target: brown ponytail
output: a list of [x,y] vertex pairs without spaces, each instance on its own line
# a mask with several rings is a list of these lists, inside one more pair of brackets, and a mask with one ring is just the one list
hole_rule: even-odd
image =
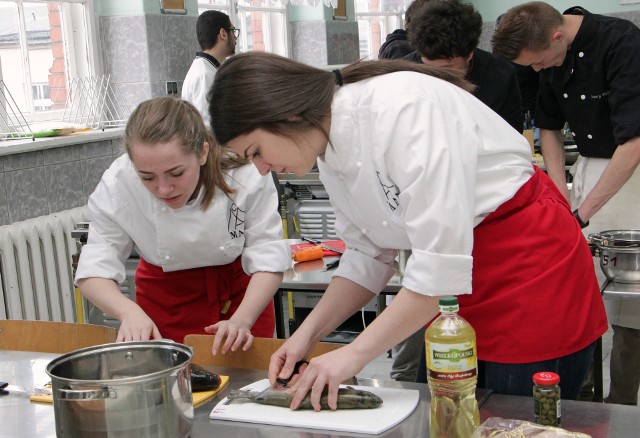
[[[336,74],[269,53],[250,52],[231,57],[222,64],[218,71],[211,91],[209,108],[214,135],[220,144],[225,144],[237,136],[247,134],[258,128],[280,135],[292,136],[306,129],[317,128],[324,132],[322,122],[329,115],[337,78]],[[473,89],[472,85],[463,79],[463,73],[454,70],[429,66],[408,61],[391,60],[357,62],[340,70],[340,76],[344,85],[380,75],[400,71],[412,71],[427,74],[448,81],[469,91]],[[294,121],[290,120],[292,116],[301,116]]]

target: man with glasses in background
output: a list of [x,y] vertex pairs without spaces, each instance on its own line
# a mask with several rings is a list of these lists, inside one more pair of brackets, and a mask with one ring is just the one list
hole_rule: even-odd
[[182,89],[182,98],[192,103],[198,110],[202,116],[207,127],[211,127],[208,106],[208,93],[213,83],[217,69],[224,60],[235,53],[235,47],[240,31],[233,26],[228,15],[219,11],[209,10],[202,13],[197,20],[196,31],[198,42],[202,50],[197,53],[185,78]]

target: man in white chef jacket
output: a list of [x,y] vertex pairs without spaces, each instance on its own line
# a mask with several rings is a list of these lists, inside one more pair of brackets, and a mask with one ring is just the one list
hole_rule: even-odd
[[219,11],[210,10],[202,13],[197,20],[196,28],[197,38],[202,51],[197,52],[183,83],[182,98],[193,104],[201,114],[207,127],[211,128],[207,95],[213,83],[216,72],[221,63],[228,57],[235,54],[235,47],[240,30],[233,26],[228,15]]

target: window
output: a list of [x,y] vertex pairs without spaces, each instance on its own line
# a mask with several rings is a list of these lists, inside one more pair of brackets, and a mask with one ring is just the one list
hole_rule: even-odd
[[396,29],[404,27],[404,8],[403,3],[396,0],[355,0],[355,12],[358,23],[360,43],[360,59],[377,59],[377,55],[380,47],[386,38],[387,34],[391,33]]
[[286,11],[286,0],[210,0],[206,1],[198,0],[199,13],[209,9],[219,10],[228,14],[234,26],[241,30],[238,40],[237,52],[258,51],[264,51],[278,54],[282,56],[288,56],[289,52],[288,37],[288,21]]
[[92,63],[95,44],[88,17],[93,17],[92,0],[49,1],[10,0],[0,0],[0,76],[20,111],[29,122],[48,120],[61,120],[66,101],[69,81],[71,77],[96,75],[95,67]]

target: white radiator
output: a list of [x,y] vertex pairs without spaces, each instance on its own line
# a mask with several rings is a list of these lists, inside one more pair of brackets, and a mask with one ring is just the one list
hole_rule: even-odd
[[72,255],[77,252],[76,240],[70,235],[76,223],[89,221],[89,211],[87,206],[81,207],[0,227],[0,286],[3,298],[0,302],[0,318],[76,322],[76,317],[72,262]]

